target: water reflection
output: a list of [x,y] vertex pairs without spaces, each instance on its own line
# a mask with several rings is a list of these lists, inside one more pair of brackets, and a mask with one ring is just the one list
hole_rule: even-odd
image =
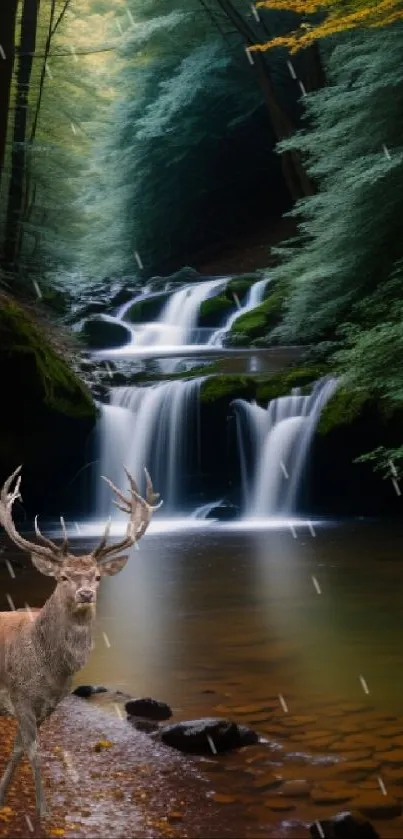
[[[403,633],[403,612],[401,605],[403,569],[399,561],[402,537],[397,528],[389,530],[387,537],[376,525],[364,524],[330,528],[316,523],[313,537],[307,522],[295,524],[296,539],[290,529],[267,528],[249,530],[229,523],[220,525],[185,519],[180,529],[178,521],[156,520],[121,574],[104,581],[100,589],[95,652],[79,680],[125,685],[135,693],[157,694],[184,709],[203,705],[204,713],[212,710],[200,690],[207,685],[220,693],[231,692],[239,703],[264,693],[283,694],[307,701],[314,696],[363,699],[360,674],[367,680],[372,700],[398,708],[403,687],[401,638]],[[26,601],[39,606],[51,589],[49,581],[32,570],[18,571],[14,581],[3,568],[1,572],[2,609],[8,608],[5,596],[8,591],[18,607]],[[85,550],[100,530],[99,523],[80,527],[88,545],[74,544],[74,551]],[[103,633],[110,639],[111,647],[106,646]]]
[[[278,836],[281,817],[275,807],[272,813],[268,800],[274,801],[275,792],[266,792],[274,771],[286,780],[302,779],[317,792],[320,783],[359,796],[361,782],[367,785],[363,791],[378,790],[378,774],[389,782],[401,764],[401,753],[392,738],[403,737],[403,720],[400,716],[403,675],[401,643],[403,624],[402,597],[403,567],[400,561],[403,532],[398,526],[382,529],[375,523],[352,523],[337,527],[315,527],[313,536],[307,523],[297,525],[295,539],[290,529],[247,530],[228,526],[190,527],[186,529],[152,530],[142,542],[140,552],[133,551],[124,572],[103,582],[100,590],[95,650],[88,665],[75,681],[113,685],[138,696],[152,695],[173,705],[176,719],[213,715],[227,716],[254,726],[277,750],[262,746],[222,759],[211,767],[214,789],[239,795],[239,836]],[[33,571],[18,570],[14,580],[3,567],[0,572],[3,609],[7,608],[5,593],[9,592],[17,606],[42,602],[49,589],[49,581]],[[288,800],[297,825],[334,814],[335,803],[297,798]],[[401,836],[400,820],[387,835]],[[279,693],[287,701],[288,713],[280,706]],[[359,676],[366,680],[370,693],[365,695]],[[75,545],[77,552],[89,546],[84,544]],[[105,645],[104,632],[111,646]]]

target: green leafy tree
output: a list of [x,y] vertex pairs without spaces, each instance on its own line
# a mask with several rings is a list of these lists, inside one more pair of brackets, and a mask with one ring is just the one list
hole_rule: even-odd
[[311,126],[280,147],[295,146],[308,157],[308,172],[321,185],[317,194],[298,203],[291,214],[299,220],[299,236],[290,246],[280,250],[282,261],[277,273],[289,285],[289,297],[284,320],[278,335],[283,340],[316,341],[333,338],[339,326],[350,318],[353,305],[386,281],[402,252],[400,222],[403,207],[401,185],[403,158],[402,134],[403,76],[400,58],[403,41],[402,24],[387,29],[348,36],[333,51],[328,69],[330,86],[306,97],[306,107]]
[[[137,268],[134,254],[138,254],[146,270],[177,265],[193,257],[198,248],[218,240],[231,230],[231,216],[243,202],[244,220],[256,214],[258,179],[271,168],[276,191],[280,189],[279,165],[272,151],[277,136],[266,116],[262,119],[262,93],[246,55],[244,40],[234,28],[223,28],[222,19],[207,13],[197,0],[192,4],[168,0],[162,2],[131,0],[127,7],[134,23],[128,26],[119,53],[120,66],[112,83],[118,95],[110,116],[110,131],[100,137],[92,163],[103,175],[98,183],[94,182],[80,202],[88,222],[88,237],[83,240],[80,254],[84,272],[93,273],[93,266],[102,263],[106,274],[130,272]],[[293,84],[294,103],[300,96],[283,57],[280,62],[289,85]],[[278,58],[272,58],[273,68],[279,64]],[[122,28],[128,23],[122,17]]]

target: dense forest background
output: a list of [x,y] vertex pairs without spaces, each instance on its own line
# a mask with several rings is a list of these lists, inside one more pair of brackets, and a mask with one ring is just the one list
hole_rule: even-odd
[[[112,287],[114,279],[131,276],[141,283],[154,274],[180,270],[185,265],[201,266],[231,243],[239,251],[253,233],[259,239],[259,268],[270,264],[276,295],[276,318],[272,318],[273,302],[265,301],[241,337],[264,346],[293,343],[306,347],[306,363],[316,370],[342,374],[340,423],[365,404],[375,405],[382,422],[392,422],[395,436],[368,455],[386,475],[403,460],[399,434],[403,405],[402,351],[403,347],[403,242],[400,233],[403,210],[403,73],[401,61],[403,42],[402,4],[396,0],[364,3],[360,0],[275,0],[252,5],[244,0],[11,0],[0,12],[0,293],[0,338],[9,335],[10,300],[36,307],[40,317],[53,321],[81,295]],[[55,387],[41,360],[47,398],[67,409],[59,387],[69,374],[59,370]],[[288,239],[272,247],[273,231],[282,217],[287,220]],[[75,395],[81,383],[69,383]]]

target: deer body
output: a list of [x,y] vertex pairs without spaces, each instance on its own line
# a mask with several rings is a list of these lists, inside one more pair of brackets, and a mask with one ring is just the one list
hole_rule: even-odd
[[110,481],[105,478],[119,498],[118,507],[130,515],[125,537],[119,543],[107,545],[110,521],[98,546],[89,555],[77,556],[68,553],[68,542],[63,520],[64,541],[60,547],[41,534],[35,520],[36,535],[43,544],[30,543],[19,534],[12,519],[12,504],[19,497],[19,476],[14,491],[9,491],[14,479],[19,475],[20,467],[5,483],[0,494],[0,522],[13,542],[30,553],[32,562],[40,572],[56,579],[56,588],[41,609],[0,613],[0,715],[11,714],[17,719],[18,729],[11,757],[0,782],[0,806],[2,806],[9,784],[20,759],[25,752],[32,766],[35,784],[37,814],[42,817],[46,811],[37,752],[37,729],[70,691],[73,675],[85,665],[93,647],[92,633],[95,616],[96,593],[102,576],[117,574],[125,565],[129,556],[108,557],[132,546],[144,535],[156,507],[151,504],[157,498],[147,472],[147,501],[140,497],[133,479],[126,470],[130,483],[130,497],[126,498]]
[[85,665],[92,649],[92,631],[95,611],[90,609],[84,619],[78,620],[71,615],[63,615],[58,588],[54,592],[42,609],[31,615],[26,612],[0,613],[0,714],[2,703],[9,711],[14,707],[13,700],[24,690],[27,694],[38,725],[44,721],[70,689],[73,675]]

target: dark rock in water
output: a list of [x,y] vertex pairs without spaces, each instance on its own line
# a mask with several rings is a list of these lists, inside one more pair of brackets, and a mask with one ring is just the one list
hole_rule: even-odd
[[159,726],[158,722],[152,721],[148,719],[139,718],[134,716],[128,716],[127,719],[134,728],[139,731],[150,734],[153,734],[159,730]]
[[169,719],[172,715],[172,709],[166,703],[149,698],[141,698],[139,699],[132,699],[125,703],[125,710],[129,716],[141,717],[149,720],[160,721]]
[[160,731],[161,739],[165,744],[189,754],[216,754],[228,752],[249,745],[253,745],[259,742],[258,735],[246,726],[242,726],[228,720],[219,718],[206,718],[198,720],[188,721],[162,727]]
[[101,686],[83,685],[80,685],[71,692],[78,697],[84,698],[88,698],[94,695],[107,692],[109,690],[105,687]]
[[109,320],[94,316],[85,321],[83,328],[79,334],[83,339],[88,347],[93,350],[115,348],[122,347],[130,341],[130,330],[122,324],[113,322]]
[[312,839],[380,839],[379,835],[375,829],[369,821],[358,813],[354,813],[345,812],[337,815],[333,818],[328,820],[320,820],[311,825],[309,829]]
[[239,514],[239,508],[235,505],[228,503],[222,504],[212,508],[208,514],[207,519],[213,518],[222,521],[230,521],[238,518]]

